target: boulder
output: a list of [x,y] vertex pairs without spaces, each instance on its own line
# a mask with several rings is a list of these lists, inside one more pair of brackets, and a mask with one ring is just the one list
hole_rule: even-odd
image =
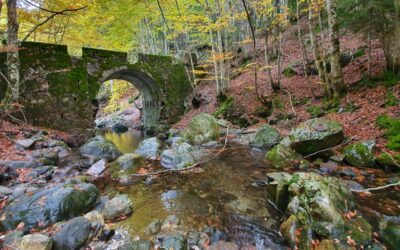
[[240,249],[239,246],[232,242],[220,241],[217,242],[213,244],[209,247],[206,249],[211,250],[238,250]]
[[144,160],[142,156],[138,154],[134,153],[130,153],[120,156],[117,160],[117,162],[122,169],[125,170],[137,169],[143,166],[144,164]]
[[290,142],[290,146],[297,152],[305,155],[309,154],[338,145],[342,142],[344,138],[343,127],[339,122],[326,119],[322,118],[314,118],[316,119],[311,119],[301,124],[297,127],[292,130],[289,135]]
[[190,166],[198,162],[208,154],[205,151],[197,147],[194,147],[187,143],[183,142],[170,149],[164,150],[161,155],[161,164],[164,168],[171,169],[182,169],[186,167]]
[[266,157],[267,162],[271,164],[274,168],[281,169],[286,167],[290,167],[293,162],[294,161],[298,161],[302,159],[301,155],[300,155],[293,150],[289,147],[283,145],[283,144],[279,144],[273,148],[269,151],[267,152]]
[[51,238],[45,235],[41,234],[31,234],[23,236],[19,241],[18,244],[18,248],[20,249],[39,250],[51,250],[53,245],[53,242]]
[[18,169],[23,168],[21,169],[32,168],[37,168],[44,165],[43,164],[43,163],[39,161],[35,160],[27,161],[16,161],[4,160],[0,160],[0,167],[7,167],[14,170],[14,169]]
[[381,234],[382,241],[388,248],[389,250],[393,250],[398,249],[398,248],[400,245],[400,225],[390,224],[383,230],[382,230],[380,236]]
[[373,153],[375,146],[375,141],[371,140],[372,141],[366,141],[359,143],[346,146],[343,151],[344,157],[344,161],[348,163],[353,166],[360,167],[374,167],[375,165],[374,152]]
[[179,226],[180,222],[180,219],[175,215],[169,215],[164,221],[161,227],[162,230],[170,230],[175,229]]
[[19,240],[24,236],[24,232],[22,231],[11,231],[5,235],[2,244],[2,249],[17,249],[18,247]]
[[91,166],[86,173],[92,176],[96,177],[102,174],[106,168],[106,164],[107,164],[106,160],[103,159],[98,161]]
[[183,235],[181,234],[177,234],[175,235],[168,235],[160,237],[161,239],[161,247],[164,249],[185,250],[185,239]]
[[91,233],[90,238],[93,238],[102,234],[103,228],[105,224],[104,218],[103,218],[102,214],[97,211],[92,211],[84,215],[84,219],[85,217],[91,224],[91,229],[92,229]]
[[162,145],[161,141],[157,138],[156,137],[152,137],[152,138],[147,139],[140,142],[136,151],[135,152],[135,153],[140,155],[147,159],[149,159],[154,160],[158,158],[161,152]]
[[114,160],[121,155],[120,151],[117,148],[114,144],[114,143],[100,136],[96,136],[96,137],[90,140],[80,148],[80,152],[81,154],[90,156],[96,159],[105,159],[108,161],[112,161]]
[[127,195],[119,195],[108,201],[105,204],[103,211],[104,218],[108,220],[112,219],[116,219],[121,216],[127,215],[132,213],[132,207],[133,207],[132,203],[130,199]]
[[58,250],[75,250],[79,249],[84,246],[87,242],[91,231],[91,224],[89,220],[83,217],[76,217],[65,223],[58,232],[56,232],[53,238],[54,244],[54,248]]
[[158,233],[161,229],[161,221],[158,219],[152,222],[152,223],[148,225],[144,232],[146,236],[154,235],[154,234]]
[[208,114],[202,113],[193,118],[189,124],[187,128],[183,133],[182,136],[186,139],[191,143],[196,145],[205,143],[210,141],[215,140],[219,137],[219,126],[217,120],[212,116]]
[[24,222],[25,228],[29,229],[34,228],[44,228],[54,223],[80,215],[92,209],[95,205],[99,197],[99,191],[94,185],[86,183],[81,183],[79,184],[69,184],[61,185],[61,184],[48,188],[39,189],[32,194],[26,193],[11,201],[3,210],[0,216],[5,219],[0,222],[0,224],[2,229],[7,230],[15,229],[20,222]]
[[295,173],[290,180],[283,179],[279,182],[276,193],[276,203],[280,209],[286,210],[290,217],[285,220],[281,226],[281,232],[285,240],[293,247],[302,249],[310,244],[314,236],[320,240],[327,239],[331,240],[336,239],[346,242],[349,236],[356,242],[357,246],[366,245],[371,241],[372,231],[371,225],[363,218],[361,214],[356,214],[350,218],[343,215],[356,209],[354,198],[351,192],[341,180],[333,177],[326,177],[313,173]]
[[269,149],[279,142],[280,138],[281,137],[279,132],[274,128],[268,125],[265,124],[258,128],[256,133],[250,143],[250,146],[254,148],[259,148],[257,149],[265,150]]
[[34,145],[36,141],[35,139],[21,139],[23,140],[17,140],[16,143],[19,147],[20,146],[24,148],[24,149],[28,149]]

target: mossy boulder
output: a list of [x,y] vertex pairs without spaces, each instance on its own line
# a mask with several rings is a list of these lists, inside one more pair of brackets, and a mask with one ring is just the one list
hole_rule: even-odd
[[291,147],[297,152],[305,155],[309,154],[338,145],[342,142],[344,138],[343,127],[339,122],[326,119],[322,118],[315,118],[307,121],[301,124],[297,127],[292,130],[289,135],[290,143]]
[[121,156],[117,159],[117,163],[118,163],[120,168],[124,170],[126,170],[137,169],[141,167],[146,163],[144,163],[144,159],[141,155],[134,153],[129,153]]
[[395,250],[399,249],[400,243],[400,225],[396,225],[390,224],[392,225],[388,225],[381,233],[381,236],[383,243],[387,246],[389,250]]
[[267,152],[266,157],[267,162],[271,164],[274,168],[280,169],[291,166],[292,162],[297,160],[301,160],[302,156],[297,153],[289,147],[286,146],[281,144],[278,144],[269,151]]
[[325,239],[329,240],[338,239],[343,247],[346,247],[348,237],[354,240],[358,246],[366,246],[370,243],[372,234],[372,227],[359,213],[349,218],[343,215],[356,209],[354,198],[351,192],[341,180],[333,177],[326,177],[313,173],[294,173],[291,179],[282,179],[278,185],[275,202],[279,205],[281,209],[285,210],[290,216],[281,226],[281,232],[285,240],[293,247],[298,247],[305,250],[311,241],[317,239],[321,240]]
[[377,156],[375,160],[378,165],[382,167],[387,167],[396,169],[400,163],[400,154],[396,154],[391,156],[387,153],[383,152],[378,157]]
[[189,124],[186,130],[183,132],[182,136],[186,139],[191,143],[196,145],[206,143],[210,141],[216,140],[219,136],[219,126],[217,120],[212,116],[208,114],[202,113],[193,118]]
[[182,169],[190,166],[200,161],[208,155],[206,151],[196,146],[192,146],[186,142],[178,143],[171,148],[163,151],[160,158],[161,160],[161,164],[164,168],[171,169]]
[[41,234],[30,234],[24,236],[19,240],[18,245],[18,249],[40,250],[51,250],[53,246],[53,242],[51,238],[45,235]]
[[77,216],[87,212],[93,209],[99,197],[99,191],[94,185],[86,183],[81,183],[77,184],[72,184],[58,185],[45,189],[41,189],[32,195],[25,194],[17,199],[10,202],[3,210],[1,217],[5,219],[0,222],[1,228],[6,231],[15,229],[18,224],[22,222],[25,224],[25,228],[29,229],[33,228],[37,228],[41,229],[57,222]]
[[269,149],[273,146],[278,143],[281,137],[279,131],[272,127],[268,125],[264,124],[259,128],[258,129],[251,142],[250,141],[250,146],[254,148],[256,148],[264,150]]
[[345,148],[343,152],[344,156],[344,160],[348,163],[353,166],[360,167],[374,167],[375,165],[374,155],[375,141],[371,140],[372,141],[366,141],[359,143],[350,145],[346,147]]
[[99,160],[101,159],[105,159],[108,161],[112,161],[114,160],[121,155],[121,152],[120,152],[112,141],[108,140],[101,136],[96,136],[90,140],[80,148],[80,153],[84,155],[87,155]]
[[156,137],[154,137],[146,139],[139,143],[137,150],[136,149],[135,154],[137,154],[143,156],[144,158],[154,160],[158,158],[161,152],[162,146],[163,146],[161,141]]

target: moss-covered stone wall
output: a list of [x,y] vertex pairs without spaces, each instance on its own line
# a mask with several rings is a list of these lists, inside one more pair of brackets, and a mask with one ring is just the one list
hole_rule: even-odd
[[[167,125],[175,122],[184,111],[184,100],[191,90],[191,85],[187,77],[183,64],[174,64],[170,57],[150,55],[138,55],[138,63],[132,64],[127,61],[127,53],[87,48],[83,48],[82,58],[71,57],[68,53],[67,46],[28,42],[23,44],[20,54],[21,62],[22,95],[21,102],[24,106],[28,120],[34,124],[64,130],[68,130],[73,128],[86,129],[94,128],[94,115],[92,103],[96,96],[102,82],[111,79],[121,79],[128,80],[138,88],[147,98],[149,106],[145,122],[151,123],[148,127],[152,129],[157,129],[162,125]],[[2,59],[4,52],[0,57],[0,71]],[[142,113],[147,113],[145,107]]]

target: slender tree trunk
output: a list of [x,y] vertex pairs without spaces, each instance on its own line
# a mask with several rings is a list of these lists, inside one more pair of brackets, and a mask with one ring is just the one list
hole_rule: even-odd
[[400,0],[394,0],[395,9],[394,22],[394,37],[393,35],[394,40],[392,56],[392,63],[391,61],[389,67],[392,68],[394,74],[399,75],[400,75]]
[[328,16],[329,36],[330,50],[329,48],[330,53],[331,75],[331,90],[335,96],[341,96],[345,94],[347,90],[347,88],[343,80],[342,69],[340,63],[340,50],[339,33],[339,29],[336,10],[336,0],[326,0],[326,7]]
[[7,61],[8,79],[10,83],[9,90],[9,94],[16,102],[19,98],[20,80],[20,63],[19,54],[18,47],[19,49],[18,32],[19,26],[18,22],[17,11],[17,0],[8,0],[7,3],[7,45],[12,48],[11,51],[7,52]]
[[267,74],[271,87],[275,85],[274,80],[272,74],[272,68],[270,64],[269,47],[269,32],[270,31],[266,30],[265,37],[265,61],[267,69]]
[[300,19],[300,4],[299,0],[297,0],[296,8],[297,28],[299,44],[301,49],[302,59],[302,63],[304,74],[304,75],[306,78],[308,87],[311,94],[315,97],[315,94],[312,88],[312,87],[309,75],[308,76],[307,70],[308,60],[304,44],[303,35],[301,30]]
[[370,64],[372,64],[371,59],[372,61],[371,51],[372,53],[372,37],[371,32],[368,32],[368,78],[370,79],[372,75],[372,67],[371,69],[372,65]]
[[323,64],[323,60],[321,56],[321,50],[319,42],[317,39],[315,32],[315,26],[316,28],[314,14],[312,10],[312,5],[311,1],[309,1],[308,12],[308,23],[309,29],[312,48],[316,66],[322,88],[322,92],[323,92],[325,96],[329,94],[326,79],[326,72],[324,69]]
[[[322,51],[322,59],[324,72],[326,85],[329,86],[330,86],[330,76],[328,68],[328,60],[329,60],[326,49],[321,45],[320,47]],[[320,30],[321,41],[326,41],[324,33],[325,28],[323,24],[322,15],[322,9],[318,14],[318,22]],[[328,89],[327,90],[328,92]]]

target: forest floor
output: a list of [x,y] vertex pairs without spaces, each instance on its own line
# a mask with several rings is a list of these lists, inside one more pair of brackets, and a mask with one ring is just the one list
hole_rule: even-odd
[[[347,65],[343,69],[344,80],[349,89],[348,94],[340,102],[341,107],[351,106],[356,108],[350,112],[336,113],[327,113],[325,117],[341,122],[345,129],[345,135],[356,140],[376,139],[378,148],[383,148],[387,140],[382,137],[383,131],[376,126],[376,119],[379,115],[386,114],[400,118],[400,105],[389,107],[384,107],[389,91],[399,100],[400,94],[400,85],[390,88],[381,85],[371,88],[359,85],[363,76],[367,74],[368,64],[368,55],[366,54],[354,59]],[[318,107],[322,106],[324,102],[323,98],[314,98],[314,95],[321,96],[321,89],[317,75],[310,75],[311,86],[307,83],[307,78],[302,75],[296,75],[289,77],[282,75],[281,90],[277,95],[284,105],[286,112],[294,115],[293,119],[279,122],[276,126],[283,134],[287,134],[294,125],[311,118],[311,116],[307,110],[310,106]],[[238,76],[230,81],[227,95],[234,97],[236,108],[241,110],[251,118],[258,120],[252,127],[257,127],[269,121],[269,119],[258,118],[254,114],[256,109],[261,105],[257,98],[254,86],[254,67],[244,68]],[[184,128],[193,117],[200,113],[214,113],[219,106],[215,97],[216,87],[214,81],[200,81],[193,94],[201,93],[202,97],[207,96],[208,100],[197,109],[193,109],[182,117],[181,121],[175,124],[175,128]],[[302,61],[299,43],[296,33],[296,28],[292,27],[285,34],[283,41],[283,69],[293,63]],[[383,52],[378,41],[373,41],[371,53],[371,72],[374,77],[385,73],[385,60]],[[363,47],[367,51],[366,40],[359,36],[351,34],[344,34],[340,40],[342,53],[354,53]],[[267,71],[258,70],[258,84],[263,96],[272,96],[273,92],[268,83]],[[257,62],[259,66],[265,65],[264,54],[264,43],[262,39],[257,40]],[[272,74],[275,81],[279,73],[276,65],[272,65]],[[308,59],[313,59],[312,51],[308,49],[307,54]],[[291,103],[295,104],[292,110]]]

